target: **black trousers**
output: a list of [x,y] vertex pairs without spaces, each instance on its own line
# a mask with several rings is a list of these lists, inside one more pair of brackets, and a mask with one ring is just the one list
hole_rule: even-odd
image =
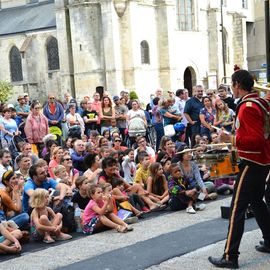
[[263,199],[265,192],[265,183],[269,170],[269,166],[262,166],[252,162],[241,160],[239,167],[240,171],[236,180],[230,211],[231,211],[228,231],[227,240],[224,253],[227,259],[232,260],[237,258],[239,254],[239,246],[244,231],[245,213],[249,203],[254,213],[256,220],[262,232],[266,244],[270,245],[270,216],[267,210],[267,207]]

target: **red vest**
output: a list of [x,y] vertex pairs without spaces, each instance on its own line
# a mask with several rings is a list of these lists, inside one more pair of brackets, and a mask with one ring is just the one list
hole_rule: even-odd
[[[262,165],[270,165],[270,138],[266,139],[264,136],[265,114],[261,108],[255,102],[248,101],[241,104],[239,109],[238,107],[238,112],[235,125],[236,129],[236,145],[238,152],[239,157],[246,160]],[[253,98],[259,98],[258,93],[250,93],[243,97],[242,100]]]

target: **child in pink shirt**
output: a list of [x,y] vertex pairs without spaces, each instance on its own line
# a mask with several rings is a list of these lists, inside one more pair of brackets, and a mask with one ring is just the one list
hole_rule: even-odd
[[83,222],[84,226],[83,227],[83,232],[86,234],[93,234],[98,228],[107,227],[115,229],[119,232],[123,233],[128,231],[132,231],[134,229],[129,226],[123,221],[114,214],[110,206],[110,195],[104,195],[101,188],[96,185],[91,185],[88,191],[88,195],[91,199],[86,207],[84,211]]

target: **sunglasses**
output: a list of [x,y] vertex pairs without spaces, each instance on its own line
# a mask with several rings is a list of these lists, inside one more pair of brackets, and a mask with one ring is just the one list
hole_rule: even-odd
[[67,158],[63,160],[67,161],[71,161],[73,159],[69,158]]
[[53,100],[55,99],[55,97],[51,97],[48,99]]
[[121,142],[121,140],[115,140],[115,142]]

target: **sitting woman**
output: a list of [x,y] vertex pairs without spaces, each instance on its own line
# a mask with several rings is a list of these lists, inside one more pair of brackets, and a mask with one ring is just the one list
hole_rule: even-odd
[[215,190],[214,185],[212,182],[203,182],[198,166],[195,162],[191,160],[192,158],[192,149],[185,149],[179,153],[179,156],[180,162],[178,163],[182,174],[185,179],[188,179],[189,185],[189,189],[191,189],[195,188],[203,193],[205,197],[205,199],[215,199],[217,198],[217,194],[213,192]]
[[168,188],[168,187],[165,175],[163,174],[163,170],[162,165],[158,162],[154,162],[156,163],[151,164],[149,169],[150,171],[150,176],[148,177],[147,184],[147,190],[152,199],[157,202],[161,204],[167,203],[169,199]]
[[167,136],[163,136],[161,139],[160,146],[157,157],[157,162],[160,162],[165,156],[168,157],[173,158],[175,154],[175,145],[171,138]]
[[0,206],[0,220],[12,220],[17,224],[20,229],[24,229],[28,227],[29,221],[29,217],[27,213],[22,213],[22,207],[21,192],[20,188],[18,184],[18,178],[16,174],[15,175],[13,171],[7,171],[3,174],[2,178],[2,182],[5,187],[5,189],[0,189],[0,195],[2,203]]
[[72,183],[75,183],[76,180],[79,176],[79,171],[77,169],[73,168],[73,165],[71,157],[68,153],[66,153],[61,157],[60,164],[64,166],[66,170],[69,175],[70,179],[68,180]]

